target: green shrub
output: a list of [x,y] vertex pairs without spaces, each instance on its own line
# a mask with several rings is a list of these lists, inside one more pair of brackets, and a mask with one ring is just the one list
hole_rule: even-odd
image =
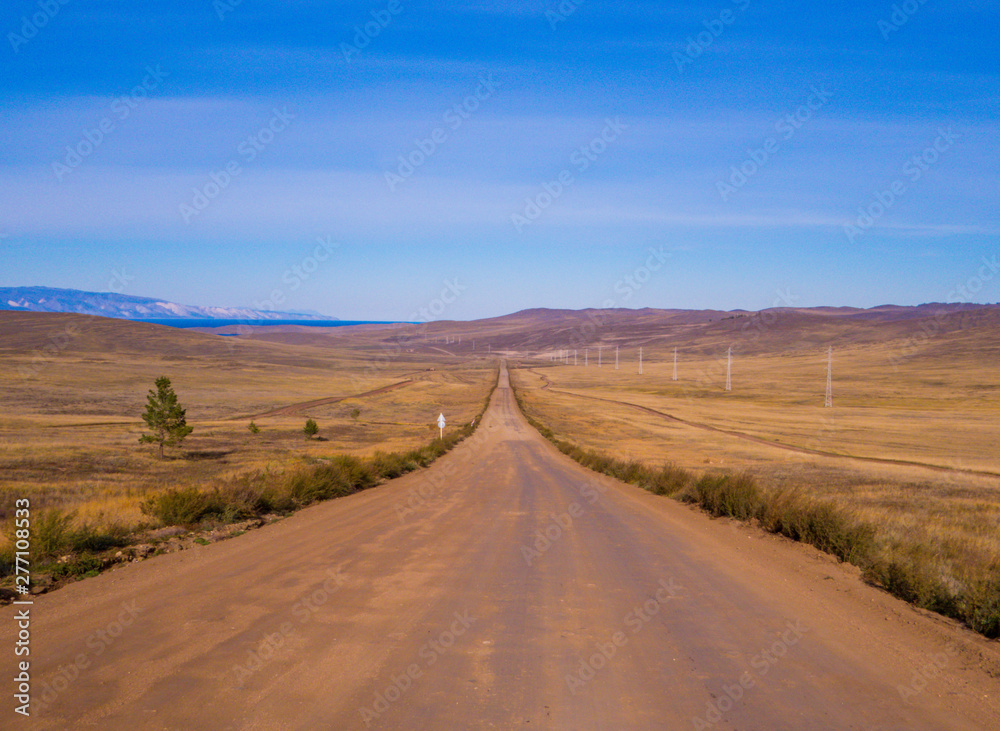
[[633,459],[628,461],[615,460],[609,467],[609,474],[616,479],[629,484],[638,484],[641,478],[644,476],[646,469],[642,463]]
[[764,529],[816,547],[842,560],[864,568],[873,558],[876,552],[875,526],[860,522],[832,503],[810,499],[790,491],[778,491],[768,494],[758,513],[759,522]]
[[695,499],[706,511],[717,517],[729,517],[745,520],[755,517],[762,503],[762,495],[752,476],[746,473],[735,475],[705,475],[694,484]]
[[417,466],[415,462],[407,459],[406,455],[398,453],[392,453],[376,452],[371,459],[372,466],[376,474],[382,478],[393,479],[414,470]]
[[957,619],[965,619],[961,610],[960,599],[940,578],[932,566],[926,563],[915,563],[911,557],[895,557],[874,562],[864,570],[863,578],[870,583],[880,586],[895,596],[917,606]]
[[77,576],[83,576],[87,577],[97,575],[103,567],[102,561],[89,553],[84,553],[71,556],[68,561],[51,565],[48,569],[53,578],[57,580]]
[[967,624],[974,630],[992,639],[1000,638],[1000,570],[994,569],[991,576],[972,582],[965,592],[963,609]]
[[378,483],[378,473],[374,464],[349,455],[338,455],[332,459],[331,463],[295,473],[288,480],[287,492],[298,505],[306,505],[319,501],[348,495],[360,490],[366,489]]
[[142,513],[159,519],[164,525],[194,525],[210,515],[222,513],[222,507],[216,494],[214,501],[212,496],[193,487],[181,489],[172,488],[157,494],[143,502],[140,507]]
[[651,471],[644,486],[647,490],[657,495],[673,495],[678,492],[693,480],[691,473],[668,462],[659,471]]
[[873,526],[861,523],[852,518],[841,509],[830,503],[820,502],[808,507],[804,533],[800,539],[844,561],[863,566],[869,561],[875,550],[875,531]]
[[265,473],[255,472],[238,477],[214,489],[209,502],[219,506],[223,522],[233,522],[271,511],[274,491],[270,484],[270,476]]
[[614,475],[616,464],[616,460],[608,456],[592,451],[577,450],[568,454],[586,468],[591,469],[602,474],[610,475]]
[[78,553],[96,553],[113,548],[122,548],[130,543],[128,530],[120,524],[112,524],[107,526],[97,527],[90,525],[85,525],[71,532],[68,541],[68,546],[71,551]]
[[36,514],[31,522],[31,548],[36,558],[46,558],[68,551],[72,534],[72,522],[75,516],[73,512],[67,513],[58,508],[52,508]]

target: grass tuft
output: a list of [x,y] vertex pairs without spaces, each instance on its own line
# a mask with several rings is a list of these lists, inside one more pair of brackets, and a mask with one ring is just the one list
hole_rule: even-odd
[[194,487],[188,488],[171,488],[152,496],[142,503],[141,508],[143,514],[156,518],[165,525],[196,525],[208,516],[221,512],[221,503],[212,499],[213,496]]

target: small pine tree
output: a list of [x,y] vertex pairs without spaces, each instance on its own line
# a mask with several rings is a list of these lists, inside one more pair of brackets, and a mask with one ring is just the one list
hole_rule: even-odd
[[256,425],[252,420],[248,426],[249,431],[253,434],[258,434],[260,431],[260,427]]
[[350,413],[351,418],[355,420],[357,420],[361,413],[359,408],[354,408]]
[[149,390],[146,410],[142,418],[154,434],[143,434],[138,441],[145,443],[154,443],[159,445],[160,459],[164,457],[164,444],[177,445],[194,430],[186,424],[185,409],[181,408],[176,395],[172,388],[169,378],[162,376],[155,381],[156,390]]
[[310,439],[315,436],[318,432],[318,426],[315,420],[310,417],[305,424],[303,431],[305,435],[306,439]]

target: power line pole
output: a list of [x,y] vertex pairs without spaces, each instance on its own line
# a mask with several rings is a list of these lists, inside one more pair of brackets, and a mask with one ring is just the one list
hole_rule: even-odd
[[577,355],[577,351],[578,350],[574,349],[574,366],[577,366],[578,364]]
[[725,391],[732,391],[731,378],[731,365],[732,361],[731,352],[731,346],[728,351],[727,362],[727,369]]
[[615,369],[618,370],[619,368],[619,346],[616,346],[616,350]]
[[828,350],[828,363],[826,387],[825,400],[825,407],[832,407],[833,403],[832,398],[833,395],[832,390],[832,346],[830,346]]
[[675,346],[674,351],[673,374],[672,381],[678,381],[677,360],[677,349]]
[[643,373],[642,364],[643,349],[640,346],[639,361],[639,372],[640,376]]
[[598,352],[599,357],[598,364],[598,368],[601,368],[602,361],[601,358],[601,352],[602,346],[599,346],[599,354]]
[[589,366],[589,348],[585,348],[585,367]]

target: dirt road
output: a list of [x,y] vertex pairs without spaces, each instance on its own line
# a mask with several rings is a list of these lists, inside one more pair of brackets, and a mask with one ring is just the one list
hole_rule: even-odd
[[[32,694],[43,705],[27,723],[15,716],[8,692],[0,728],[207,729],[600,729],[984,729],[1000,727],[1000,683],[979,666],[1000,667],[997,643],[989,643],[940,619],[928,617],[859,582],[854,572],[812,551],[734,524],[711,520],[679,504],[589,473],[553,450],[520,417],[502,370],[500,385],[476,435],[431,467],[370,491],[305,510],[277,524],[230,541],[138,563],[37,598],[31,610]],[[7,683],[12,676],[13,607],[7,607],[0,631]]]

